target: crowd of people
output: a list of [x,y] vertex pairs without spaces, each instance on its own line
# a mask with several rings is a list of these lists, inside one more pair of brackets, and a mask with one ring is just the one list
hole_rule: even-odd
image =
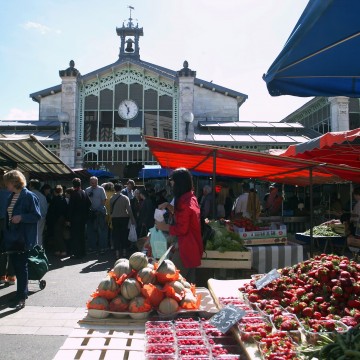
[[[281,215],[283,197],[276,184],[271,184],[262,200],[253,185],[247,182],[241,182],[241,194],[234,198],[229,187],[223,186],[218,188],[214,198],[213,189],[210,185],[203,186],[201,196],[196,196],[191,172],[184,168],[179,168],[174,170],[165,187],[156,188],[150,184],[137,188],[134,181],[129,179],[125,186],[118,182],[107,182],[100,185],[97,177],[90,178],[88,187],[84,187],[79,178],[73,179],[71,188],[57,185],[53,188],[47,184],[42,186],[38,180],[32,178],[28,183],[24,175],[15,169],[0,176],[0,283],[18,284],[14,306],[18,310],[24,307],[28,292],[28,252],[37,244],[59,257],[70,256],[81,260],[86,254],[97,252],[99,256],[111,248],[116,258],[127,257],[134,251],[137,240],[147,236],[151,228],[162,230],[171,241],[173,248],[170,257],[181,272],[188,280],[195,282],[195,270],[200,265],[203,252],[202,225],[205,219],[233,219],[239,217],[245,217],[256,221],[262,213],[268,216]],[[357,224],[360,214],[360,188],[355,188],[353,194],[356,203],[350,221]],[[164,221],[158,221],[153,218],[156,209],[164,210]],[[136,229],[135,242],[129,241],[129,230],[131,226]]]

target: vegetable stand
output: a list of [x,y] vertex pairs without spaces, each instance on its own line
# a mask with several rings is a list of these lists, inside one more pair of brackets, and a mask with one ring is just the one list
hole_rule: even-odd
[[[317,248],[321,251],[325,253],[329,251],[334,253],[334,248],[339,248],[341,249],[341,253],[343,253],[346,247],[346,237],[342,236],[325,236],[313,235]],[[309,245],[311,240],[311,236],[304,233],[296,233],[295,239],[300,241],[307,245]]]

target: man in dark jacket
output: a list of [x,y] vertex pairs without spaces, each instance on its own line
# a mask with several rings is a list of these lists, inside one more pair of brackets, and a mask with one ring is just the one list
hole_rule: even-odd
[[68,210],[68,220],[66,224],[70,226],[70,230],[72,245],[72,253],[74,257],[80,259],[84,257],[86,253],[85,250],[85,227],[88,217],[88,213],[91,206],[90,200],[84,190],[81,189],[81,180],[78,178],[74,178],[72,182],[74,192],[71,192],[69,201]]

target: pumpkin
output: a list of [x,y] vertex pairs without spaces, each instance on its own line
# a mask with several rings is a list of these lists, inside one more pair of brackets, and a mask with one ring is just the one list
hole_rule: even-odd
[[114,267],[119,263],[123,262],[127,262],[130,261],[126,258],[120,258],[117,260],[116,261],[114,265]]
[[153,285],[156,281],[156,277],[154,272],[150,267],[146,267],[138,271],[137,275],[137,279],[143,284],[147,284],[152,283]]
[[89,309],[104,310],[108,310],[109,308],[109,303],[107,299],[103,297],[98,296],[96,297],[95,297],[90,301],[87,302],[87,308]]
[[109,305],[109,310],[115,312],[120,312],[125,311],[128,309],[129,305],[129,301],[122,296],[123,295],[118,295],[118,296],[111,300],[111,301]]
[[126,275],[130,273],[131,272],[131,268],[128,260],[126,258],[125,260],[127,261],[122,261],[115,264],[113,271],[115,274],[117,278],[119,278],[123,275],[126,274]]
[[147,312],[151,310],[151,306],[149,302],[143,297],[141,296],[137,296],[130,301],[129,306],[129,311],[133,313],[143,312]]
[[131,268],[137,271],[138,271],[144,268],[148,265],[148,259],[146,255],[141,252],[135,252],[130,256],[129,261]]
[[121,288],[121,295],[126,299],[130,300],[139,295],[141,291],[141,287],[139,282],[136,279],[132,278],[128,278],[122,283]]
[[100,282],[98,286],[97,291],[98,296],[103,297],[109,300],[110,300],[117,296],[117,295],[119,291],[119,287],[116,282],[116,281],[113,277],[107,276]]
[[164,283],[177,280],[179,277],[179,271],[171,260],[166,259],[162,262],[160,266],[156,267],[156,275],[158,282],[164,284]]
[[167,297],[160,302],[159,307],[159,311],[163,314],[172,314],[178,311],[179,307],[179,305],[177,301],[171,298],[167,298]]

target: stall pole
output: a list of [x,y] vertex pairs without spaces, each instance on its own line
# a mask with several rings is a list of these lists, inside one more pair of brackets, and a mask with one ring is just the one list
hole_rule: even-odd
[[215,149],[213,152],[213,177],[212,196],[212,208],[213,218],[216,219],[216,162],[217,152]]
[[314,247],[313,228],[313,169],[312,166],[309,170],[309,185],[310,205],[310,257],[313,257]]

